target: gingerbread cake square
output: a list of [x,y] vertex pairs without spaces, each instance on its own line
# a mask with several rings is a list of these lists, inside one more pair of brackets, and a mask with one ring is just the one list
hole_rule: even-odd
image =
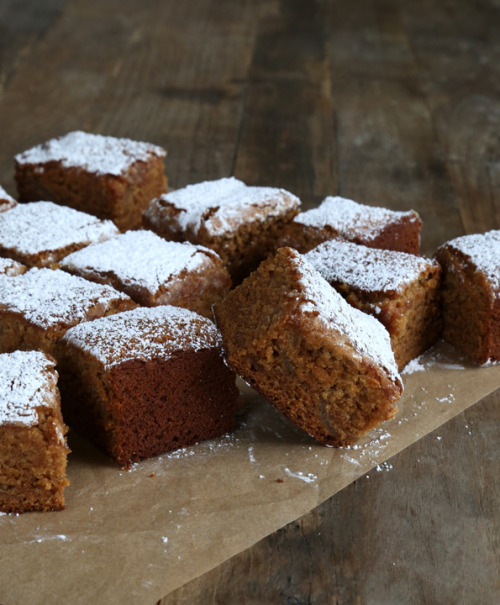
[[92,243],[106,240],[118,234],[118,228],[110,221],[103,221],[91,215],[66,207],[59,206],[51,202],[42,201],[22,204],[18,205],[7,212],[0,214],[0,256],[12,258],[29,266],[43,267],[52,265],[68,254]]
[[495,230],[482,234],[473,234],[461,236],[442,245],[436,253],[436,258],[443,266],[443,278],[442,307],[444,322],[443,336],[449,342],[478,364],[495,363],[500,362],[500,230]]
[[40,349],[54,356],[57,342],[69,328],[83,321],[90,321],[103,316],[133,308],[137,306],[128,296],[107,285],[96,284],[60,270],[34,268],[21,275],[11,277],[0,274],[0,353],[7,353],[19,349],[27,350]]
[[224,362],[221,337],[212,321],[186,309],[169,306],[149,307],[144,307],[77,326],[69,330],[59,343],[59,351],[63,413],[68,423],[125,467],[134,462],[225,433],[235,426],[235,413],[239,397],[234,375]]
[[87,247],[64,258],[60,265],[62,269],[99,283],[106,283],[127,294],[138,303],[144,306],[171,305],[187,308],[210,318],[212,317],[212,305],[217,302],[228,292],[231,285],[231,279],[219,256],[212,250],[186,242],[182,243],[165,240],[151,231],[129,231],[105,242]]
[[17,201],[12,197],[0,186],[0,213],[10,209],[17,205]]
[[187,240],[195,244],[200,244],[216,251],[222,259],[234,279],[239,281],[258,265],[274,249],[276,240],[283,228],[298,212],[300,201],[296,196],[282,189],[267,187],[251,187],[232,177],[196,184],[165,194],[151,202],[143,217],[144,226],[154,231],[166,239],[180,241]]
[[230,292],[223,302],[215,306],[216,321],[222,335],[228,363],[236,372],[293,422],[322,443],[337,446],[349,445],[368,430],[394,415],[396,411],[395,403],[401,395],[403,388],[392,351],[388,332],[379,321],[348,304],[297,251],[290,248],[281,248],[274,257],[268,259],[239,286]]
[[0,257],[0,275],[4,275],[11,276],[18,275],[26,272],[27,268],[26,266],[19,262],[9,258],[4,258]]
[[298,214],[285,228],[278,245],[293,247],[304,254],[324,241],[340,236],[350,241],[370,247],[386,249],[418,254],[420,250],[420,234],[422,223],[417,213],[413,210],[404,212],[360,204],[352,200],[337,196],[324,199],[318,207]]
[[51,140],[15,156],[15,175],[20,201],[50,200],[94,215],[102,219],[111,219],[122,230],[140,227],[142,212],[152,199],[168,189],[163,162],[166,152],[159,146],[127,139],[76,131]]
[[436,341],[440,334],[442,326],[440,304],[441,266],[435,261],[402,252],[370,248],[337,238],[324,242],[304,255],[306,259],[322,276],[334,288],[353,306],[376,317],[388,330],[399,371],[412,359],[420,355]]
[[38,351],[17,351],[10,354],[0,354],[0,511],[6,513],[22,513],[30,511],[62,510],[65,506],[64,489],[69,483],[66,474],[67,455],[69,451],[65,437],[67,430],[61,415],[59,391],[57,385],[58,376],[54,359]]

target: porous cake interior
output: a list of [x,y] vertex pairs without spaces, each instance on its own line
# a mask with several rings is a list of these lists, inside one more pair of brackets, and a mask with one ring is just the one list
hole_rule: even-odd
[[39,422],[36,426],[2,425],[0,429],[0,509],[6,512],[17,512],[59,510],[64,508],[63,490],[70,483],[66,477],[66,464],[67,452],[62,433],[62,419],[53,409],[45,407],[41,407],[37,409]]
[[374,362],[360,356],[342,334],[334,329],[325,330],[324,325],[314,314],[303,314],[297,296],[296,279],[293,268],[276,264],[273,259],[269,259],[238,288],[230,293],[222,305],[216,306],[216,314],[230,363],[238,373],[295,423],[321,442],[333,445],[346,445],[383,420],[391,418],[396,410],[392,402],[400,395],[397,388],[382,369],[376,367]]

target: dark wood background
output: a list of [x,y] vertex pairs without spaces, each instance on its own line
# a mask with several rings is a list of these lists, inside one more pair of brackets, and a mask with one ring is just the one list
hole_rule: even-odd
[[[369,204],[419,211],[424,222],[422,250],[430,255],[440,243],[459,234],[500,228],[500,2],[496,0],[337,0],[106,0],[0,0],[0,183],[14,195],[12,155],[53,136],[80,129],[154,142],[168,148],[167,172],[172,187],[233,174],[251,184],[282,186],[300,196],[305,207],[315,206],[325,195],[338,194]],[[500,602],[499,570],[499,391],[390,460],[391,471],[369,473],[316,509],[211,572],[163,598],[160,605],[245,603],[250,604],[491,604]]]

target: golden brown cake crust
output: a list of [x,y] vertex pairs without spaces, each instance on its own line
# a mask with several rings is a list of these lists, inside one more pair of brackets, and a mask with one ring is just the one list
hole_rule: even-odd
[[55,360],[39,351],[17,352],[0,355],[0,511],[10,513],[21,513],[31,511],[61,510],[65,507],[64,490],[69,483],[66,474],[66,461],[69,450],[65,438],[67,430],[61,415],[59,392],[57,386],[58,375],[55,369]]
[[20,201],[34,201],[47,199],[94,215],[102,219],[110,219],[122,230],[140,227],[142,220],[142,213],[152,199],[167,190],[167,184],[163,162],[166,152],[158,146],[129,140],[80,132],[74,132],[57,139],[51,140],[16,156],[15,175]]
[[274,257],[267,260],[239,286],[229,293],[225,300],[215,308],[217,323],[221,331],[229,365],[290,419],[321,442],[333,445],[348,445],[374,426],[395,414],[394,403],[402,393],[402,383],[397,371],[387,332],[377,320],[349,306],[294,249],[282,248]]
[[442,309],[444,321],[444,338],[478,364],[495,363],[500,362],[500,230],[479,234],[473,234],[460,237],[443,244],[436,253],[436,257],[443,267],[443,282]]

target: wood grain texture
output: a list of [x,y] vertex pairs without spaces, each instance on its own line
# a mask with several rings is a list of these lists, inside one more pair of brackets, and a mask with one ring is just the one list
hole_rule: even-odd
[[[282,186],[299,195],[305,207],[315,206],[325,195],[340,194],[365,203],[399,209],[417,208],[424,220],[422,251],[431,255],[440,243],[459,234],[500,228],[500,4],[498,0],[348,1],[336,0],[194,0],[185,3],[172,0],[6,0],[0,4],[0,182],[14,195],[12,155],[68,130],[81,129],[154,142],[168,148],[167,171],[172,187],[233,174],[252,184]],[[369,473],[307,515],[160,601],[162,605],[202,604],[390,604],[495,603],[500,601],[499,573],[498,392],[393,458],[384,470]]]

